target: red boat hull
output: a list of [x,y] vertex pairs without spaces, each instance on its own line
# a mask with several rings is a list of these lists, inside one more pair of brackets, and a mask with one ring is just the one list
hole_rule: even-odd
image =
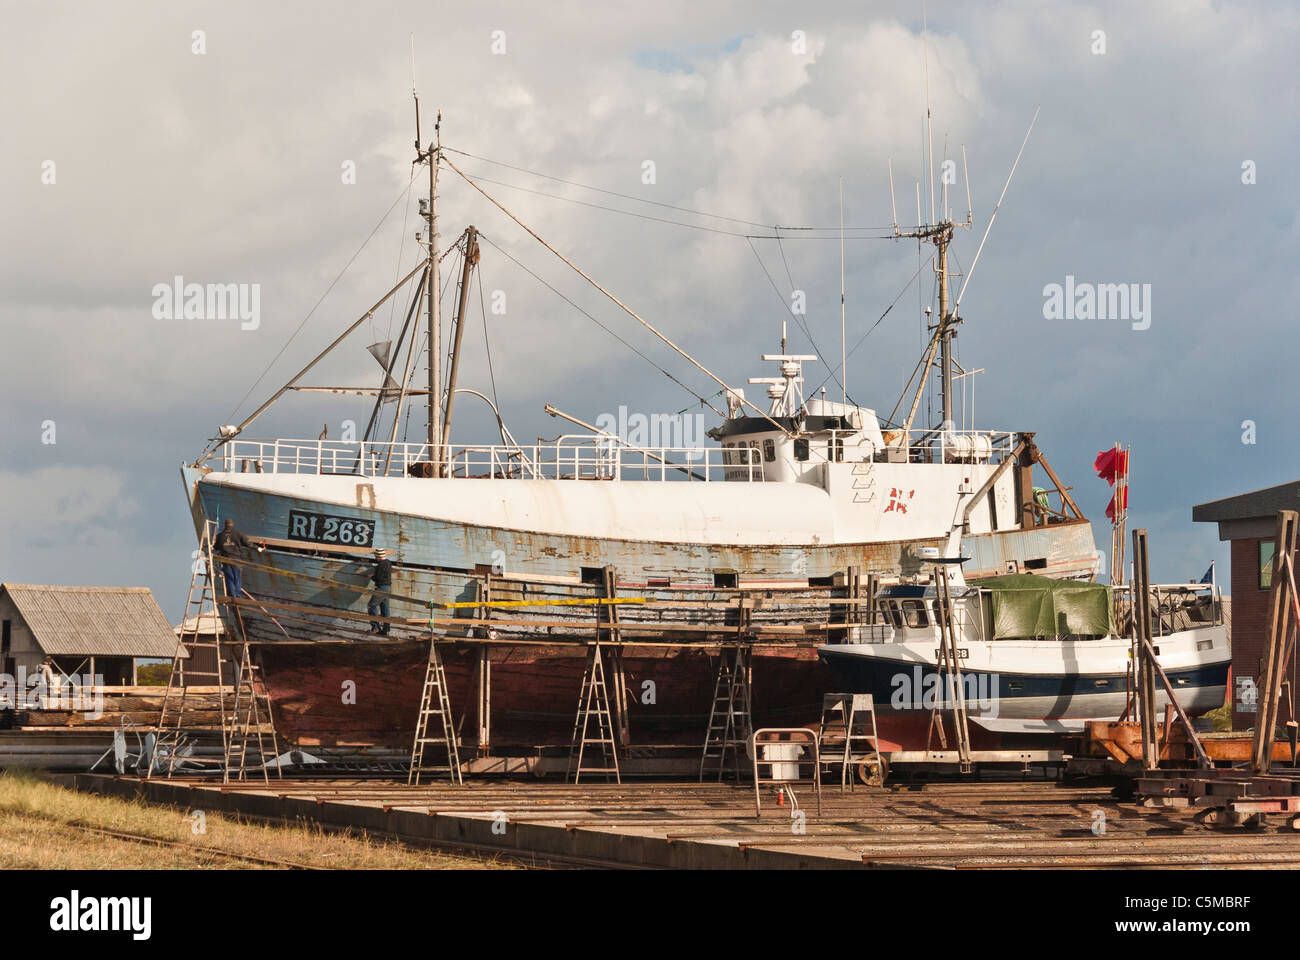
[[[414,735],[427,661],[427,642],[395,642],[391,644],[327,645],[262,645],[262,664],[278,733],[300,746],[369,744],[408,748]],[[585,648],[574,643],[491,648],[491,745],[496,752],[570,743],[585,662]],[[640,745],[703,744],[720,660],[718,650],[638,646],[625,652],[624,663],[631,742]],[[756,726],[817,725],[823,693],[830,689],[830,673],[816,655],[816,643],[756,646],[752,659],[752,695]],[[476,738],[479,646],[448,644],[441,650],[453,714],[463,743],[474,744]]]

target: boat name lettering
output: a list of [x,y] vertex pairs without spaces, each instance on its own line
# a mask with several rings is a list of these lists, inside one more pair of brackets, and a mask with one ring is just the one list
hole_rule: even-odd
[[289,515],[288,539],[358,546],[368,546],[373,542],[374,530],[374,521],[349,518],[296,510],[290,510]]

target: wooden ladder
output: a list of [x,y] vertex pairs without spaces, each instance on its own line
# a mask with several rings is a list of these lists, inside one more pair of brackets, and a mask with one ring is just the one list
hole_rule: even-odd
[[[229,754],[229,732],[227,724],[226,691],[222,667],[221,624],[217,606],[217,584],[220,580],[215,570],[212,548],[218,525],[213,521],[205,521],[200,537],[198,561],[193,565],[188,595],[168,683],[158,721],[153,733],[154,744],[145,776],[148,780],[160,766],[160,757],[165,756],[165,777],[173,776],[178,751],[186,745],[185,723],[189,711],[194,705],[189,695],[189,680],[195,678],[215,681],[217,687],[223,757]],[[211,652],[215,666],[213,670],[199,670],[185,665],[198,652]],[[202,623],[205,615],[211,615],[213,628],[211,642],[203,639]]]
[[739,641],[734,645],[729,661],[727,649],[721,652],[709,722],[701,757],[699,779],[702,783],[711,761],[716,761],[718,782],[722,780],[730,755],[737,781],[740,777],[740,755],[746,748],[753,731],[752,724],[751,685],[752,670],[750,645]]
[[[437,638],[431,636],[429,653],[419,715],[410,764],[408,783],[418,785],[422,774],[447,771],[453,784],[462,784],[463,780],[445,674]],[[444,747],[447,757],[447,766],[437,767],[425,765],[425,750],[431,745]],[[431,721],[435,717],[441,728],[441,736],[431,736]]]
[[[269,768],[278,756],[278,740],[271,713],[270,703],[259,656],[245,638],[242,646],[238,679],[235,688],[233,719],[227,743],[222,782],[228,782],[233,771],[240,782],[247,778],[249,754],[254,758],[265,782],[269,782]],[[278,778],[283,776],[279,764],[275,762],[275,771]]]
[[866,752],[854,748],[859,745],[867,745],[877,758],[878,769],[883,773],[882,756],[880,752],[873,698],[871,694],[832,693],[824,695],[818,737],[819,777],[821,772],[820,767],[839,763],[841,790],[847,785],[853,789],[851,768],[856,756]]
[[[600,640],[588,645],[586,663],[578,703],[566,777],[572,775],[574,783],[578,783],[583,773],[604,774],[607,783],[613,777],[614,782],[621,783],[613,719],[605,673]],[[588,765],[589,749],[599,748],[601,756],[600,766]]]

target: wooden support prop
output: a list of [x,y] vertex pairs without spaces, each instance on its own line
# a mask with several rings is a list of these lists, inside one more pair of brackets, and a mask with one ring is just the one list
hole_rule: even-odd
[[1258,775],[1268,771],[1271,761],[1272,743],[1277,723],[1279,702],[1286,669],[1286,644],[1291,625],[1291,607],[1286,596],[1291,593],[1291,579],[1284,575],[1293,569],[1299,514],[1295,511],[1281,510],[1277,515],[1274,553],[1271,570],[1269,630],[1257,706],[1251,769]]
[[1160,727],[1156,713],[1156,680],[1163,687],[1169,700],[1164,727],[1164,736],[1167,741],[1170,722],[1169,711],[1173,711],[1181,722],[1196,756],[1198,767],[1205,769],[1213,767],[1189,717],[1178,700],[1176,690],[1158,661],[1151,635],[1151,618],[1148,539],[1146,529],[1134,530],[1134,575],[1133,579],[1137,686],[1137,705],[1141,727],[1143,767],[1148,770],[1157,769],[1160,752]]
[[1134,593],[1134,671],[1136,691],[1136,706],[1140,723],[1143,763],[1145,769],[1155,769],[1158,764],[1157,729],[1155,710],[1155,686],[1152,665],[1154,654],[1150,641],[1152,632],[1151,620],[1149,576],[1148,541],[1146,528],[1133,531],[1133,553],[1135,568],[1133,587]]
[[608,605],[597,607],[598,637],[603,618],[605,638],[611,646],[609,657],[611,670],[613,722],[619,745],[626,748],[630,745],[630,720],[628,710],[626,679],[623,657],[623,648],[619,627],[618,597],[618,580],[616,568],[611,565],[602,569],[602,586]]
[[[491,735],[491,648],[487,645],[482,645],[479,650],[478,667],[478,683],[476,713],[477,725],[476,752],[479,757],[489,756]],[[480,615],[481,619],[490,620],[490,607],[492,588],[492,574],[487,572],[479,583],[480,599],[484,602]]]

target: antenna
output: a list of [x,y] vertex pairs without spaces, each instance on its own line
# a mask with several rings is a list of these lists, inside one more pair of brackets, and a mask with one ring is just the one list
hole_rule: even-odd
[[421,140],[418,93],[416,87],[415,54],[415,45],[414,34],[410,34],[411,48],[411,65],[412,89],[415,108],[416,133],[415,142],[415,148],[419,153]]
[[894,190],[894,185],[892,173],[892,158],[888,158],[888,164],[891,200],[891,209],[893,217],[894,234],[898,235],[898,223]]
[[962,297],[972,275],[997,214],[1019,162],[1041,109],[1040,105],[1036,109],[1023,142],[1009,173],[1001,194],[991,216],[974,258],[958,293],[954,307],[954,314],[959,307]]
[[841,275],[841,344],[842,350],[841,373],[841,380],[843,395],[843,405],[847,409],[847,373],[846,340],[845,329],[846,325],[845,288],[845,254],[844,221],[843,178],[839,177],[840,207]]
[[962,147],[963,171],[965,180],[966,192],[968,204],[968,213],[966,225],[969,228],[973,222],[973,209],[971,204],[968,169],[967,164],[965,144],[963,142]]
[[923,0],[923,56],[925,80],[927,148],[929,162],[930,223],[935,223],[933,158],[932,125],[928,71],[928,28],[926,22],[926,7]]

